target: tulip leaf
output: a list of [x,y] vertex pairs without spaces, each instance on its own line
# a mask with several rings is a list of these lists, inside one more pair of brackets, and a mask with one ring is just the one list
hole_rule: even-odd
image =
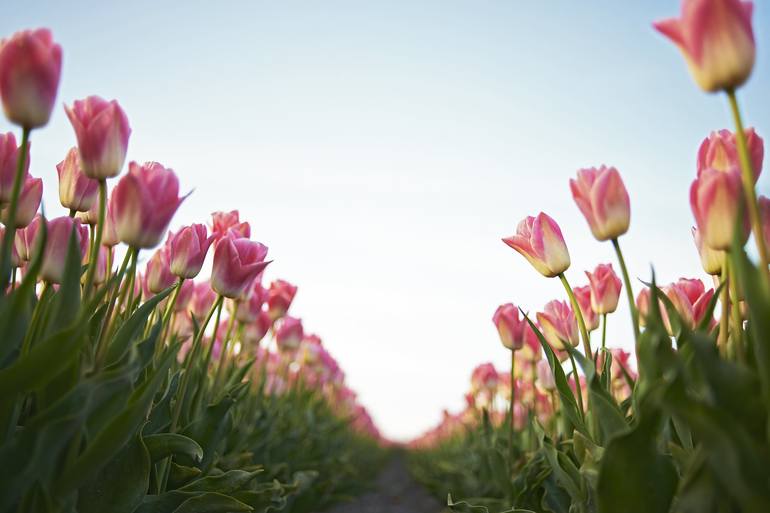
[[162,433],[145,436],[144,441],[153,463],[159,461],[167,456],[183,454],[189,457],[196,462],[200,461],[203,456],[203,451],[199,445],[193,440],[185,436],[174,433]]
[[214,492],[204,492],[188,499],[172,512],[175,513],[237,513],[254,511],[252,507],[230,496]]
[[154,309],[174,288],[170,287],[149,299],[133,312],[133,313],[120,327],[111,340],[107,355],[107,362],[111,363],[122,358],[125,353],[129,350],[131,342],[135,339],[144,327],[147,320]]

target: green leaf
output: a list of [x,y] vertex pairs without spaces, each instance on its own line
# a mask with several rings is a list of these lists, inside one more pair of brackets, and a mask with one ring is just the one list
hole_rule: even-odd
[[183,435],[172,433],[163,433],[145,436],[144,441],[153,463],[159,461],[167,456],[183,454],[191,458],[196,462],[200,461],[203,456],[203,450],[195,441]]
[[149,299],[133,312],[133,313],[120,327],[109,344],[106,362],[110,363],[120,360],[129,349],[132,342],[143,330],[147,320],[152,312],[159,303],[172,291],[174,287],[170,287]]
[[253,472],[248,472],[241,470],[231,470],[219,475],[214,476],[210,476],[196,480],[180,489],[180,491],[213,492],[219,492],[229,494],[241,489],[254,479],[260,473],[264,471],[260,469]]
[[212,492],[207,492],[188,499],[177,508],[173,513],[236,513],[253,511],[252,507],[224,494]]

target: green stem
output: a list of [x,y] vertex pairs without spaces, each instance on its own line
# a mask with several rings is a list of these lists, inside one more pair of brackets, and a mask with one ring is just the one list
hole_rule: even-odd
[[99,187],[99,203],[98,222],[96,226],[96,232],[93,244],[91,256],[86,276],[84,291],[84,298],[87,300],[90,295],[93,285],[94,277],[97,269],[102,240],[106,214],[106,198],[107,194],[106,179],[101,179],[98,181]]
[[592,359],[592,353],[590,344],[590,340],[583,316],[578,303],[575,297],[572,289],[568,282],[564,273],[560,273],[559,277],[567,293],[573,310],[577,318],[582,340],[583,340],[584,351],[587,359]]
[[69,216],[70,218],[74,218],[76,215],[77,211],[74,209],[70,209],[69,212]]
[[204,366],[203,368],[207,371],[210,364],[213,351],[214,344],[216,340],[217,335],[220,323],[222,307],[223,303],[221,303],[216,313],[216,317],[210,344],[207,350],[206,357],[204,361]]
[[7,288],[11,273],[11,252],[15,237],[16,227],[16,217],[20,193],[24,180],[25,169],[31,128],[24,127],[22,131],[22,136],[17,163],[17,167],[12,189],[10,203],[8,209],[8,216],[5,225],[5,232],[2,247],[2,257],[0,261],[0,271],[2,274],[2,286],[0,289],[4,292]]
[[217,369],[213,383],[214,390],[219,390],[220,381],[225,365],[226,355],[228,346],[232,333],[235,317],[235,313],[238,308],[238,304],[236,303],[228,322],[228,327],[220,349],[220,355]]
[[[743,321],[740,309],[740,302],[738,292],[737,279],[730,279],[729,284],[731,300],[731,307],[734,332],[733,333],[733,346],[736,359],[745,364],[745,353],[743,345]],[[727,259],[731,268],[730,273],[736,277],[735,269],[733,268],[732,259]]]
[[741,166],[741,176],[744,194],[744,199],[748,208],[752,228],[759,255],[761,271],[765,279],[765,287],[770,283],[770,273],[768,269],[768,257],[766,243],[764,239],[761,219],[755,190],[753,169],[739,107],[734,89],[726,90],[736,130],[735,134],[737,142],[739,158]]
[[582,397],[582,392],[580,384],[579,377],[577,370],[577,366],[573,356],[571,352],[567,349],[565,349],[568,353],[571,363],[573,371],[573,375],[575,383],[577,399],[580,415],[582,420],[585,421],[585,415],[583,402]]
[[718,337],[718,349],[723,355],[727,355],[727,343],[729,331],[729,323],[730,311],[729,307],[730,301],[729,302],[730,286],[729,267],[726,261],[722,268],[721,284],[722,288],[720,301],[721,307],[720,323]]
[[617,238],[611,240],[618,259],[618,261],[620,266],[630,310],[634,331],[635,342],[638,342],[639,336],[639,321],[638,312],[636,308],[633,292],[625,260]]
[[97,368],[100,366],[105,355],[106,345],[106,335],[112,324],[113,312],[115,308],[115,302],[117,298],[120,287],[120,282],[134,253],[133,249],[129,248],[116,275],[118,277],[118,281],[113,287],[109,294],[108,307],[98,335],[95,351],[95,360]]
[[607,318],[607,314],[605,313],[603,314],[602,315],[602,349],[606,349],[606,336]]
[[508,436],[509,454],[509,471],[511,475],[513,475],[514,469],[514,431],[515,407],[514,409],[516,393],[515,368],[515,349],[511,349],[511,363],[510,376],[511,384],[510,407],[510,423]]

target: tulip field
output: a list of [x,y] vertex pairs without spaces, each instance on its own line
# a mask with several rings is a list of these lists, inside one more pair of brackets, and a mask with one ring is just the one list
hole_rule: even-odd
[[[440,423],[408,443],[396,444],[383,437],[320,337],[307,330],[292,303],[301,289],[285,279],[264,280],[272,256],[237,210],[201,214],[199,221],[170,232],[171,221],[195,185],[159,162],[125,162],[133,129],[120,102],[95,96],[63,102],[72,130],[72,146],[57,166],[58,185],[30,175],[34,136],[45,128],[57,103],[63,50],[49,29],[21,30],[0,40],[0,96],[6,117],[19,130],[0,135],[0,513],[186,513],[359,511],[513,513],[768,513],[770,507],[770,200],[756,191],[765,153],[760,128],[745,126],[738,93],[756,64],[751,2],[740,0],[683,0],[681,16],[653,23],[658,33],[675,44],[697,86],[729,109],[728,125],[707,133],[692,160],[690,198],[693,248],[711,281],[685,277],[661,284],[653,268],[647,276],[630,276],[623,252],[623,237],[631,230],[632,195],[617,168],[605,165],[581,169],[564,181],[589,232],[606,249],[585,272],[571,266],[570,252],[557,220],[543,212],[523,218],[502,241],[546,280],[558,280],[564,293],[535,311],[521,307],[529,298],[513,289],[510,302],[489,310],[502,347],[509,360],[506,369],[482,362],[472,371],[463,411],[445,412]],[[621,346],[607,338],[607,322],[628,324],[629,339]],[[61,205],[40,207],[44,187],[57,188]],[[372,491],[396,486],[403,491],[390,503]],[[616,313],[626,302],[631,316]]]

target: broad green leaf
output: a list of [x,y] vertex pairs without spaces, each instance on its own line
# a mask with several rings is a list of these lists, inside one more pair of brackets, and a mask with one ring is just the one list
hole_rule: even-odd
[[213,492],[219,492],[229,494],[241,489],[254,479],[255,477],[263,471],[261,469],[253,472],[248,472],[241,470],[231,470],[219,475],[206,477],[196,480],[180,489],[180,491]]
[[106,361],[110,363],[119,360],[129,349],[132,342],[142,331],[150,315],[155,308],[174,288],[170,287],[149,299],[133,312],[133,314],[126,320],[122,324],[110,342]]
[[212,492],[207,492],[195,496],[187,500],[178,507],[173,513],[236,513],[253,511],[252,507],[224,494]]
[[153,463],[159,461],[167,456],[183,454],[191,458],[196,462],[200,461],[203,456],[203,451],[199,445],[193,440],[183,435],[172,433],[161,433],[149,435],[144,437],[144,442],[147,448]]

